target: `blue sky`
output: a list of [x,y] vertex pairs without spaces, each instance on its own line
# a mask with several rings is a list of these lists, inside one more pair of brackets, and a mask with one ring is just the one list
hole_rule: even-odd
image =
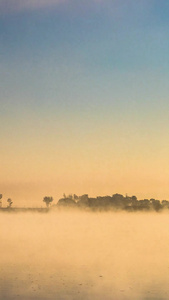
[[[77,104],[77,96],[88,89],[93,93],[95,99],[100,92],[105,94],[107,101],[114,95],[124,99],[123,94],[127,91],[127,102],[132,89],[140,94],[138,101],[144,102],[141,96],[147,88],[147,96],[152,98],[154,90],[166,97],[165,84],[163,88],[159,87],[161,79],[165,79],[168,74],[168,50],[169,46],[167,12],[169,8],[165,1],[150,1],[148,5],[143,1],[132,1],[96,2],[78,5],[75,0],[61,5],[56,5],[55,9],[44,8],[40,10],[28,10],[17,13],[4,14],[1,18],[0,26],[1,30],[1,36],[2,80],[3,84],[2,97],[9,99],[15,97],[16,101],[25,102],[23,92],[30,100],[34,106],[51,101],[53,105],[58,104],[60,98],[62,103],[71,97],[71,104]],[[83,96],[79,104],[87,104]],[[123,93],[121,90],[123,82]]]
[[[0,104],[2,153],[0,159],[3,164],[1,178],[0,178],[6,194],[10,191],[18,198],[29,192],[25,189],[21,194],[19,185],[29,184],[41,186],[42,182],[42,167],[46,167],[49,173],[51,168],[55,165],[51,176],[43,177],[43,181],[47,182],[46,191],[52,190],[56,196],[65,191],[81,193],[86,192],[97,193],[130,192],[137,194],[141,197],[151,194],[158,197],[169,197],[169,192],[165,183],[169,175],[166,168],[168,143],[169,75],[169,18],[169,3],[165,1],[91,1],[42,1],[9,1],[0,1],[0,61],[1,65],[0,72],[1,91]],[[13,179],[13,162],[20,168]],[[54,189],[55,181],[55,174],[60,183],[59,191]],[[139,182],[134,182],[134,177],[128,169],[136,172]],[[94,172],[98,174],[92,186],[91,180]],[[139,174],[139,161],[135,157],[139,157],[143,167]],[[75,186],[75,181],[79,187],[79,177],[81,178],[80,187],[72,191]],[[149,176],[149,188],[146,184],[151,167],[153,172]],[[111,187],[110,177],[114,177],[115,185]],[[74,175],[73,164],[78,170],[78,176]],[[49,158],[44,166],[45,157],[53,157],[52,164]],[[40,186],[34,193],[40,197]],[[146,183],[140,187],[139,179]],[[109,162],[112,154],[115,161]],[[32,161],[32,172],[28,170]],[[62,179],[62,165],[65,171]],[[71,169],[67,176],[66,168]],[[103,182],[101,190],[99,182]],[[11,187],[15,184],[15,192]],[[41,157],[38,163],[36,157]],[[57,164],[61,158],[62,164]],[[164,186],[161,177],[164,176]],[[127,180],[128,186],[124,184]]]

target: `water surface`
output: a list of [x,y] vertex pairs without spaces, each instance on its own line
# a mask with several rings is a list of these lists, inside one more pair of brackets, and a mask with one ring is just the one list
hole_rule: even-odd
[[110,213],[66,212],[52,212],[47,214],[35,213],[22,213],[16,214],[0,213],[0,300],[14,300],[18,299],[27,300],[65,300],[69,299],[76,300],[116,300],[131,299],[136,300],[169,299],[169,214],[162,213]]

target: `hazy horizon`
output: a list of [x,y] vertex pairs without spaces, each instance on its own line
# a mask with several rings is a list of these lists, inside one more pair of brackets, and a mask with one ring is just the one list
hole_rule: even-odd
[[[132,194],[130,195],[127,194],[123,195],[118,193],[107,195],[109,194],[103,195],[90,195],[88,194],[78,195],[74,193],[70,194],[67,194],[67,196],[64,192],[58,199],[53,197],[53,195],[45,195],[45,196],[41,194],[43,196],[38,200],[34,198],[30,198],[31,201],[26,201],[29,200],[23,197],[19,202],[15,197],[11,199],[12,198],[7,197],[8,195],[1,194],[2,198],[0,199],[1,203],[1,207],[4,208],[9,206],[8,199],[12,201],[12,203],[11,207],[18,208],[41,208],[46,207],[46,204],[44,200],[45,197],[49,197],[53,198],[49,206],[56,206],[59,202],[60,200],[65,199],[73,199],[73,201],[78,202],[83,196],[87,195],[88,198],[97,200],[97,198],[102,198],[102,199],[115,196],[116,194],[122,196],[125,202],[125,198],[129,198],[136,197],[137,201],[142,201],[144,200],[149,201],[153,199],[158,201],[162,204],[162,201],[169,201],[169,199],[156,199],[151,196],[152,197],[146,198],[138,198],[137,195]],[[67,209],[71,209],[71,205],[69,208],[69,203]],[[117,201],[116,199],[117,203],[118,205],[118,199]],[[97,206],[99,204],[96,204],[96,208]],[[74,197],[74,196],[78,198],[74,198]],[[106,209],[106,205],[105,203],[105,207]],[[103,208],[104,210],[104,206],[103,204]],[[127,206],[127,201],[126,204]],[[64,210],[64,205],[63,208]]]

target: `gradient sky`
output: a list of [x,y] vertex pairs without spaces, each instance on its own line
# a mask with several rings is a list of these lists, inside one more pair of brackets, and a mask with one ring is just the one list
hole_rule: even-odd
[[0,191],[4,196],[4,204],[6,198],[11,197],[16,205],[41,205],[44,195],[54,196],[55,202],[65,193],[88,194],[92,196],[118,193],[136,195],[139,199],[154,197],[158,199],[169,199],[169,50],[169,2],[165,0],[54,0],[0,0],[0,138],[1,142],[0,163]]

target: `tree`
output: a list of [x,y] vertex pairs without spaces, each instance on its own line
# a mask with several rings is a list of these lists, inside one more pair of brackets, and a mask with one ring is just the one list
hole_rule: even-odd
[[11,199],[9,198],[7,199],[8,205],[9,209],[11,207],[13,203]]
[[53,197],[44,196],[46,197],[43,198],[43,202],[45,202],[47,207],[47,209],[53,200]]
[[1,200],[3,195],[1,193],[0,196],[0,207],[2,207],[2,200]]
[[137,197],[136,196],[132,196],[131,198],[132,202],[135,202],[133,203],[137,202]]
[[74,207],[78,205],[76,204],[75,200],[68,198],[63,198],[58,201],[57,206],[63,207],[61,206],[66,207],[66,206],[69,207]]
[[74,201],[78,201],[79,197],[75,194],[73,196]]

